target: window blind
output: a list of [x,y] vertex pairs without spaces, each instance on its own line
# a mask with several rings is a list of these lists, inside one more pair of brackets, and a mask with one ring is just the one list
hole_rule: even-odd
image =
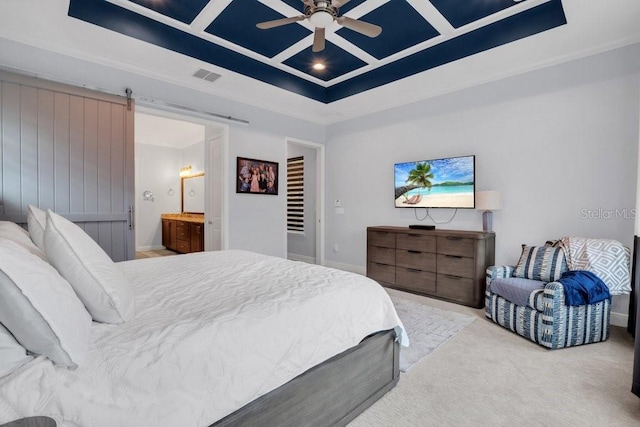
[[287,163],[287,230],[291,232],[304,233],[304,157],[288,158]]

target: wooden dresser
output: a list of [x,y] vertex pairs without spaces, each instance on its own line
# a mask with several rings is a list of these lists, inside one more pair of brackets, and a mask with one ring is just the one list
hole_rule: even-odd
[[204,216],[196,214],[161,214],[162,228],[162,244],[168,249],[183,253],[187,253],[204,251]]
[[384,286],[446,300],[478,308],[484,307],[485,277],[485,269],[495,263],[495,234],[472,231],[444,230],[426,230],[410,229],[406,227],[379,226],[367,228],[367,276],[377,281]]

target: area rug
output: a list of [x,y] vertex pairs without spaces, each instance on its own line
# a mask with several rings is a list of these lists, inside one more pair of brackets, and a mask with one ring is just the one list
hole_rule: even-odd
[[431,353],[453,336],[475,320],[475,317],[459,313],[444,310],[393,296],[392,301],[409,337],[410,347],[400,347],[400,370],[405,373],[418,362]]

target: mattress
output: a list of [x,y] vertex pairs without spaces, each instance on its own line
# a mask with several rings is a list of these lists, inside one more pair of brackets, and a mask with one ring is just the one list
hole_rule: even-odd
[[38,357],[7,377],[0,379],[0,424],[25,416],[44,415],[54,418],[60,426],[207,426],[283,384],[312,367],[356,345],[373,332],[395,328],[405,345],[408,341],[389,297],[376,282],[357,274],[243,251],[232,250],[191,254],[118,263],[133,288],[137,313],[133,319],[121,325],[92,323],[88,361],[74,371],[53,365],[47,358]]

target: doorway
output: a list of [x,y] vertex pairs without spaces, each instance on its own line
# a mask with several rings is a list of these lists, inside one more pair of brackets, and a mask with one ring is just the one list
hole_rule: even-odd
[[287,204],[287,217],[303,215],[298,223],[302,225],[294,228],[287,224],[287,255],[289,259],[324,265],[324,259],[324,145],[287,137],[286,144],[287,159],[295,159],[288,163],[298,171],[302,170],[302,177],[303,207],[296,206],[297,213],[292,213],[291,197]]
[[180,213],[182,209],[182,189],[180,172],[183,168],[189,170],[188,174],[193,175],[203,172],[205,177],[203,199],[205,226],[205,250],[219,250],[228,248],[225,217],[228,203],[226,185],[228,129],[226,125],[173,111],[142,106],[138,104],[136,110],[135,189],[137,207],[135,211],[136,225],[136,251],[150,251],[163,249],[160,215],[164,213]]

